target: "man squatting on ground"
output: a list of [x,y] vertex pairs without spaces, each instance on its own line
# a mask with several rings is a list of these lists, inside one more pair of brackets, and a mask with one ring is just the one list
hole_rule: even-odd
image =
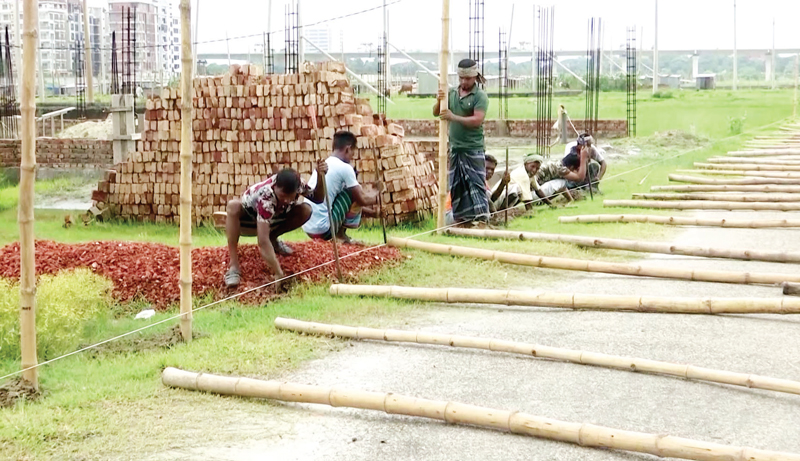
[[599,192],[598,183],[603,177],[607,169],[607,163],[604,157],[605,151],[595,146],[593,138],[590,134],[584,133],[577,138],[577,140],[567,144],[565,150],[565,156],[571,153],[578,154],[584,146],[589,150],[587,170],[587,176],[583,181],[577,182],[568,181],[567,186],[570,190],[587,185],[590,178],[594,185],[594,189]]
[[549,162],[544,162],[541,156],[534,154],[530,154],[525,157],[522,165],[511,172],[511,185],[509,189],[509,205],[514,206],[520,202],[525,204],[526,209],[531,209],[534,203],[532,191],[536,193],[537,197],[547,205],[553,206],[551,200],[561,194],[569,201],[574,200],[567,186],[567,181],[572,180],[578,181],[585,176],[585,170],[587,151],[579,159],[584,158],[577,165],[570,163],[570,167],[566,166],[563,161]]
[[458,65],[459,86],[450,90],[448,97],[448,109],[440,110],[440,103],[445,95],[441,89],[437,94],[437,100],[433,110],[433,115],[449,121],[449,173],[450,195],[455,222],[476,225],[485,225],[489,218],[489,205],[485,187],[485,152],[483,123],[488,107],[488,96],[477,84],[484,81],[478,70],[477,63],[470,59],[463,59]]
[[[333,141],[333,152],[325,161],[327,167],[326,182],[328,199],[331,207],[331,216],[333,223],[329,222],[326,203],[322,202],[311,204],[312,213],[310,219],[303,225],[303,229],[310,237],[320,239],[329,240],[334,237],[346,243],[357,243],[346,236],[346,229],[353,229],[358,228],[361,222],[362,214],[375,216],[369,207],[377,203],[378,191],[365,192],[357,180],[356,172],[351,164],[353,152],[357,144],[356,136],[348,131],[341,131],[334,134]],[[318,183],[318,175],[315,171],[309,180],[309,186],[316,187]]]
[[[323,187],[316,187],[312,190],[294,169],[286,168],[277,174],[249,187],[240,198],[232,199],[227,205],[226,230],[229,251],[230,265],[224,279],[226,286],[230,288],[238,286],[241,280],[241,272],[238,251],[239,236],[257,236],[257,242],[262,257],[277,279],[283,278],[284,274],[275,254],[291,255],[292,251],[289,246],[278,240],[279,236],[302,226],[312,215],[312,206],[302,202],[301,196],[307,198],[314,203],[324,203]],[[328,167],[324,161],[319,161],[316,168],[318,174],[325,174]]]

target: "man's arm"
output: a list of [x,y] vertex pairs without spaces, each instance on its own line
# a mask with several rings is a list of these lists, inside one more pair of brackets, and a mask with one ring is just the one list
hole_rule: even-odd
[[580,157],[580,165],[578,171],[569,171],[562,177],[565,179],[570,181],[577,182],[583,181],[586,177],[586,170],[588,162],[588,149],[585,148],[581,150]]
[[270,224],[271,223],[259,220],[257,223],[257,240],[259,249],[262,257],[277,279],[283,278],[284,274],[275,254],[270,238]]
[[541,190],[538,189],[534,190],[534,191],[538,197],[539,197],[542,202],[549,206],[553,206],[552,203],[545,195]]
[[323,178],[326,173],[328,169],[325,160],[319,160],[317,164],[317,170],[316,168],[317,178],[316,185],[312,195],[308,198],[313,202],[317,204],[322,204],[325,200],[325,192],[323,184]]
[[362,185],[358,185],[347,189],[351,195],[353,201],[362,207],[369,206],[373,205],[377,203],[377,191],[373,193],[366,193],[361,186]]
[[597,180],[602,179],[606,171],[607,167],[607,163],[604,159],[603,161],[599,162],[600,166],[600,170],[597,177],[592,179]]
[[486,112],[485,111],[475,109],[472,116],[459,116],[454,114],[448,110],[441,111],[440,116],[442,119],[461,124],[468,128],[477,128],[481,126],[484,120]]
[[505,186],[510,182],[510,174],[508,170],[506,170],[499,184],[491,195],[491,201],[494,201],[498,200],[505,190]]

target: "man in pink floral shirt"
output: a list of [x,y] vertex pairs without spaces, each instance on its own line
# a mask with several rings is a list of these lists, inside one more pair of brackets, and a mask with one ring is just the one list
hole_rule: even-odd
[[[303,181],[295,170],[287,168],[263,181],[249,187],[240,199],[233,199],[227,205],[226,231],[230,257],[230,267],[225,276],[225,283],[230,288],[238,286],[241,280],[241,272],[238,251],[238,243],[240,236],[257,236],[259,249],[262,257],[277,279],[283,278],[284,274],[276,258],[276,254],[288,255],[293,252],[287,244],[278,240],[278,236],[301,227],[312,215],[311,205],[303,202],[302,196],[316,203],[323,203],[325,198],[320,182],[313,190]],[[321,160],[317,165],[317,175],[324,175],[327,171],[327,164]]]

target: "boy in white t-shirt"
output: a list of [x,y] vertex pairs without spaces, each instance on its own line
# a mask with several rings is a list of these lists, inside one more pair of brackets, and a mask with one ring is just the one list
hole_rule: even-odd
[[[366,193],[358,182],[355,171],[351,164],[353,151],[356,147],[356,136],[348,131],[336,132],[333,138],[333,152],[326,160],[328,170],[325,175],[327,190],[327,195],[331,208],[332,226],[329,221],[326,203],[311,203],[312,213],[310,219],[303,225],[303,229],[310,237],[330,240],[334,235],[346,243],[354,243],[346,234],[346,228],[354,229],[360,226],[362,212],[362,207],[367,207],[377,203],[377,192]],[[309,187],[314,188],[318,179],[316,170],[308,181]]]

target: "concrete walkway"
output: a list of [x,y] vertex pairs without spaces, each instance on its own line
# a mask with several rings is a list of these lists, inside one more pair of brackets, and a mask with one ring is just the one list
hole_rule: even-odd
[[[391,392],[527,412],[573,422],[587,422],[623,429],[675,435],[707,441],[800,453],[800,396],[493,353],[411,345],[353,342],[352,346],[310,363],[286,380]],[[498,338],[692,364],[728,370],[800,380],[800,317],[769,315],[747,316],[706,316],[570,311],[543,308],[531,311],[498,306],[430,305],[430,311],[395,327]],[[221,430],[241,430],[247,437],[230,445],[177,449],[157,455],[154,459],[255,460],[427,460],[599,460],[656,459],[648,455],[589,448],[477,428],[452,426],[439,422],[366,411],[287,403],[275,414],[265,415],[261,432],[251,416],[246,424]],[[680,296],[780,296],[780,288],[652,279],[594,274],[573,278],[559,286],[538,286],[535,279],[526,287],[591,293]],[[729,247],[800,251],[800,230],[688,228],[677,237],[676,243]],[[661,256],[645,257],[643,264],[752,271],[797,272],[798,265]],[[706,213],[705,217],[799,218],[797,213]],[[284,430],[281,437],[275,437],[276,425]]]

